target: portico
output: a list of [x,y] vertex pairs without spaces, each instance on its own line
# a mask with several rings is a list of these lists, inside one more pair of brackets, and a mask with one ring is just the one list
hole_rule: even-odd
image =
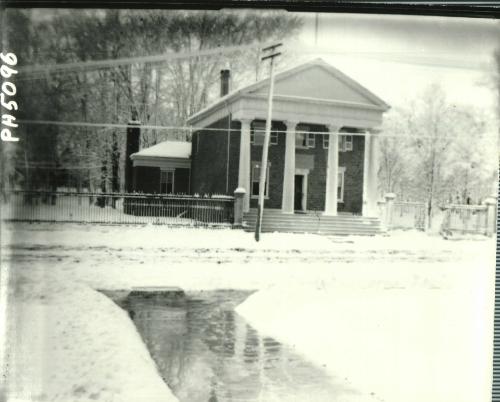
[[[389,107],[386,103],[356,82],[322,60],[315,60],[276,75],[269,157],[267,172],[265,208],[279,211],[284,215],[310,211],[325,216],[335,216],[342,212],[371,217],[377,216],[378,186],[377,182],[379,134],[383,114]],[[269,80],[265,79],[225,96],[217,103],[191,117],[190,122],[203,127],[215,127],[227,115],[239,134],[232,143],[238,142],[237,147],[227,144],[227,149],[238,150],[236,187],[245,189],[244,206],[245,213],[256,206],[256,194],[258,190],[257,174],[260,170],[264,125],[267,113],[267,100]],[[227,167],[232,166],[228,155]]]
[[[326,127],[326,132],[320,134],[303,132],[297,132],[297,128],[302,122],[287,120],[282,122],[286,127],[285,136],[286,140],[285,144],[281,211],[285,214],[292,214],[298,210],[307,211],[307,196],[302,203],[303,208],[297,208],[295,197],[298,191],[295,187],[297,174],[303,176],[302,195],[307,189],[307,178],[311,170],[301,164],[297,165],[296,161],[297,155],[296,150],[297,138],[298,134],[308,134],[320,137],[329,136],[328,142],[326,170],[325,203],[323,214],[333,216],[337,215],[338,209],[339,173],[342,169],[339,165],[339,139],[344,135],[341,131],[342,127],[332,124],[319,124]],[[375,216],[377,211],[378,191],[377,175],[378,169],[378,134],[374,131],[367,130],[363,133],[350,133],[364,139],[365,147],[363,158],[363,203],[362,216]],[[241,139],[240,146],[238,187],[248,189],[250,188],[250,152],[252,145],[250,141],[251,124],[253,120],[247,119],[241,119]],[[244,204],[244,211],[248,213],[250,206],[250,193],[246,193]]]

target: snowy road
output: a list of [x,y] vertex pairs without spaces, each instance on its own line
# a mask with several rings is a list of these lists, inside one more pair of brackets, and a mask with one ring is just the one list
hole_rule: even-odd
[[[124,313],[93,289],[128,289],[135,286],[178,286],[185,289],[212,289],[227,288],[260,290],[237,309],[257,329],[290,345],[337,377],[347,378],[365,397],[359,400],[453,402],[486,401],[489,395],[495,241],[483,238],[449,241],[420,233],[402,232],[386,237],[365,238],[353,237],[328,238],[311,235],[266,234],[261,243],[255,243],[250,233],[229,230],[171,229],[160,227],[57,225],[21,225],[2,227],[2,265],[9,268],[9,339],[19,338],[9,347],[10,369],[9,384],[11,395],[31,395],[27,400],[67,401],[72,400],[148,400],[169,401],[175,399],[161,381],[135,329]],[[137,378],[149,378],[139,384],[129,377],[132,364]],[[27,363],[32,368],[20,376],[20,371]]]

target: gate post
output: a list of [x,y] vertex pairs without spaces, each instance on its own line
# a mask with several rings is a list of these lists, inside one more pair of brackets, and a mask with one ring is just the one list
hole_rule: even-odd
[[487,215],[486,228],[486,233],[488,236],[492,236],[496,231],[496,222],[497,218],[496,213],[497,201],[496,197],[491,196],[493,197],[488,197],[485,201],[485,203],[487,207]]
[[247,191],[243,188],[239,187],[234,191],[234,222],[233,227],[237,228],[241,228],[243,225],[243,217],[244,203],[244,199],[246,192]]
[[384,195],[385,203],[385,214],[384,219],[387,230],[390,230],[392,226],[392,215],[394,199],[397,197],[394,193],[387,193]]

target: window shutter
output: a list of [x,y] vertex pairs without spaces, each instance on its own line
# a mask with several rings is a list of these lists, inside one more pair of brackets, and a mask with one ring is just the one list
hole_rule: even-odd
[[316,144],[315,143],[315,135],[311,133],[310,132],[307,136],[307,146],[310,148],[315,148]]
[[345,151],[353,151],[353,136],[351,135],[347,135],[349,136],[345,136],[345,144],[344,142]]

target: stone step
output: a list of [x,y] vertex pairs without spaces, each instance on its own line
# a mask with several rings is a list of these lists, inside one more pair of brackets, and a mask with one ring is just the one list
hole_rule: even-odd
[[[321,230],[317,231],[304,229],[294,229],[275,227],[263,227],[262,230],[263,233],[281,232],[284,233],[304,233],[324,235],[341,236],[353,235],[360,236],[372,236],[377,235],[383,233],[383,231],[374,229],[370,230],[346,229],[341,229]],[[248,232],[253,232],[255,228],[246,228],[245,230]]]
[[[381,222],[372,222],[368,223],[358,222],[310,222],[302,221],[304,222],[282,221],[271,221],[264,219],[262,223],[264,225],[280,226],[287,225],[301,227],[331,227],[348,228],[352,227],[363,228],[377,228],[381,226]],[[255,225],[257,221],[253,220],[254,221],[244,221],[243,223],[247,225]]]
[[[349,218],[323,217],[297,217],[293,215],[289,216],[282,216],[274,215],[270,216],[264,215],[263,219],[271,221],[277,221],[275,220],[298,222],[304,221],[327,222],[378,222],[381,220],[377,218],[353,217]],[[258,218],[255,216],[243,216],[243,220],[255,220]]]
[[[310,213],[303,214],[299,213],[291,214],[283,214],[280,210],[274,209],[265,209],[263,219],[262,228],[262,232],[310,233],[328,235],[374,235],[383,233],[383,228],[379,218],[375,217],[367,217],[358,215],[342,214],[332,216]],[[257,210],[253,209],[244,215],[243,220],[245,230],[250,232],[254,231],[257,219]]]
[[[376,217],[368,217],[359,215],[355,215],[341,214],[334,216],[325,215],[317,214],[285,214],[273,212],[269,212],[265,211],[263,216],[271,218],[278,217],[282,217],[288,219],[307,219],[342,220],[357,220],[361,219],[366,220],[380,220]],[[256,218],[257,213],[250,212],[243,215],[244,218]]]
[[[306,225],[306,226],[347,227],[378,227],[381,225],[379,221],[367,221],[369,222],[361,221],[313,221],[315,220],[307,221],[296,221],[277,219],[272,220],[265,218],[263,220],[263,224],[278,225],[284,225],[288,224],[297,226],[301,226]],[[243,222],[249,225],[256,225],[256,219],[243,219]]]
[[[311,227],[315,228],[322,227],[329,228],[333,227],[344,228],[378,228],[382,225],[380,223],[366,224],[351,224],[345,223],[341,224],[337,223],[328,223],[306,222],[289,222],[285,221],[281,222],[270,222],[265,220],[261,223],[264,225],[273,226],[286,226],[286,225],[294,227]],[[256,222],[249,221],[245,221],[244,224],[251,226],[255,226]]]

